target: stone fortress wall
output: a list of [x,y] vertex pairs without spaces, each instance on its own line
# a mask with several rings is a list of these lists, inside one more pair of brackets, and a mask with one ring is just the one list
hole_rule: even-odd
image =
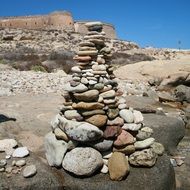
[[[42,15],[28,16],[8,17],[4,17],[0,18],[0,28],[15,28],[32,29],[36,30],[40,29],[45,30],[70,30],[79,33],[85,34],[87,33],[87,29],[85,25],[86,21],[74,21],[72,16],[70,12],[62,11],[58,11],[51,13],[48,15]],[[103,30],[106,34],[106,37],[114,39],[116,36],[115,30],[113,25],[105,23],[103,23]]]

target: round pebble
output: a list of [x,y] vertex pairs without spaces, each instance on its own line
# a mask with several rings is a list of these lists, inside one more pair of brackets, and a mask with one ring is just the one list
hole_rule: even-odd
[[37,172],[36,166],[34,165],[28,165],[30,166],[26,166],[23,171],[23,176],[26,178],[34,176]]
[[15,165],[19,167],[21,167],[25,165],[26,163],[26,161],[24,160],[19,160],[17,161],[16,161]]

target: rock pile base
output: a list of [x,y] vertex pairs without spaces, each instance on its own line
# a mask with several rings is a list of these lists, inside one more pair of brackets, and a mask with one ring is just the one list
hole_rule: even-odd
[[155,165],[158,155],[156,150],[160,147],[159,156],[164,150],[162,145],[155,142],[155,139],[151,137],[153,130],[143,125],[143,118],[142,113],[126,106],[125,93],[119,88],[117,83],[113,74],[113,69],[109,64],[111,57],[111,51],[105,44],[105,34],[102,30],[102,23],[98,22],[91,22],[86,24],[89,31],[87,35],[84,37],[84,41],[79,44],[79,50],[74,58],[77,62],[77,66],[72,67],[72,80],[64,86],[65,93],[64,94],[65,101],[60,113],[56,116],[52,122],[52,132],[46,135],[45,140],[46,155],[49,165],[58,167],[62,166],[65,170],[77,176],[90,176],[98,172],[109,173],[111,180],[121,180],[126,178],[130,171],[130,165],[134,166],[151,167]]

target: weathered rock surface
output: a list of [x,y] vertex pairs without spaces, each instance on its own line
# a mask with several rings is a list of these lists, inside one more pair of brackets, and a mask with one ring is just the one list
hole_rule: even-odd
[[[92,176],[89,178],[82,179],[74,177],[65,172],[64,173],[64,188],[67,190],[85,190],[90,188],[92,190],[102,189],[107,190],[113,189],[115,190],[119,190],[123,189],[130,190],[145,189],[150,190],[158,190],[162,189],[173,190],[175,189],[175,177],[173,168],[170,163],[169,158],[165,155],[161,156],[163,157],[159,157],[154,167],[148,168],[142,168],[130,167],[130,173],[125,180],[119,182],[113,181],[110,180],[108,175],[103,174],[99,174]],[[147,181],[149,181],[149,185],[147,189]]]
[[113,144],[113,141],[112,140],[100,139],[102,140],[90,143],[91,146],[101,152],[107,151],[111,149]]
[[175,90],[175,95],[178,101],[182,102],[183,101],[188,101],[186,102],[190,103],[190,87],[184,85],[180,85],[176,87]]
[[163,154],[165,149],[164,148],[164,147],[161,143],[155,142],[151,145],[151,147],[156,154],[161,155]]
[[103,160],[101,154],[96,150],[95,149],[86,147],[87,148],[76,148],[67,153],[64,158],[63,161],[62,165],[64,169],[70,172],[80,176],[89,176],[91,175],[103,165]]
[[183,121],[180,120],[176,118],[170,117],[154,114],[144,114],[144,120],[145,126],[152,128],[154,132],[152,135],[153,139],[154,137],[156,141],[164,145],[165,150],[171,154],[174,154],[176,151],[176,147],[185,134],[185,127]]
[[51,168],[45,164],[35,155],[31,153],[29,157],[25,158],[27,159],[27,163],[31,163],[35,165],[37,169],[37,171],[36,175],[35,175],[29,179],[24,178],[22,174],[22,171],[21,173],[16,175],[15,177],[14,173],[11,177],[8,178],[5,174],[0,172],[0,189],[24,189],[22,190],[34,189],[39,190],[44,189],[44,186],[47,189],[56,189],[54,190],[62,189],[62,188],[64,184],[62,181],[63,181],[63,175],[60,173],[58,178],[58,175],[54,168]]
[[130,164],[136,166],[140,166],[151,167],[155,165],[157,158],[157,154],[151,149],[146,149],[139,151],[135,151],[134,153],[129,156],[129,160]]

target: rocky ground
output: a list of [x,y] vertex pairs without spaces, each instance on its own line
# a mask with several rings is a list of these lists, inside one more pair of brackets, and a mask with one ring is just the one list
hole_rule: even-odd
[[[12,189],[22,187],[23,189],[34,188],[46,186],[50,188],[58,189],[63,186],[67,189],[74,189],[81,185],[87,188],[93,183],[92,189],[97,187],[106,189],[113,188],[123,188],[127,185],[123,183],[116,187],[114,183],[104,183],[108,180],[105,176],[101,176],[102,181],[96,176],[91,180],[83,180],[69,177],[68,173],[64,173],[60,170],[49,168],[45,158],[43,141],[44,137],[51,129],[50,122],[54,116],[58,113],[64,99],[62,96],[65,83],[72,77],[61,70],[50,73],[45,72],[25,71],[15,70],[11,64],[14,62],[19,62],[20,58],[15,61],[14,56],[28,54],[32,52],[40,57],[42,63],[47,60],[42,59],[43,55],[64,50],[76,52],[76,45],[81,41],[82,37],[75,33],[60,33],[57,31],[42,31],[0,30],[0,52],[1,56],[0,71],[0,139],[11,138],[15,139],[18,143],[19,147],[27,147],[30,156],[22,158],[11,158],[7,159],[7,166],[6,176],[1,175],[0,189],[4,189],[8,183]],[[190,53],[187,51],[181,51],[149,48],[145,49],[139,48],[136,44],[119,40],[107,40],[110,47],[115,51],[112,62],[116,68],[115,73],[119,85],[127,94],[126,98],[127,106],[143,112],[145,126],[153,128],[155,132],[154,138],[163,144],[169,157],[175,171],[176,183],[177,190],[186,190],[190,188],[189,174],[190,166],[190,150],[189,146],[190,138],[190,86]],[[140,173],[133,168],[131,174],[128,178],[129,182],[135,184],[134,179],[138,179],[139,183],[145,185],[142,179],[145,176],[149,176],[149,182],[155,190],[154,184],[158,183],[164,187],[173,186],[172,182],[173,176],[172,169],[170,163],[165,162],[165,157],[158,160],[158,165],[149,170],[142,169]],[[37,172],[35,176],[29,179],[25,179],[23,171],[26,166],[31,166],[32,170]],[[15,165],[17,161],[21,162],[25,162],[24,166],[19,166]],[[4,153],[0,153],[0,160],[3,159]],[[141,61],[135,64],[125,64]],[[157,180],[151,177],[157,175]],[[13,60],[9,57],[7,55],[13,56]],[[167,176],[172,176],[168,181]],[[15,184],[20,184],[20,186],[15,186]],[[2,64],[2,60],[6,62]],[[10,64],[7,64],[7,59]]]

